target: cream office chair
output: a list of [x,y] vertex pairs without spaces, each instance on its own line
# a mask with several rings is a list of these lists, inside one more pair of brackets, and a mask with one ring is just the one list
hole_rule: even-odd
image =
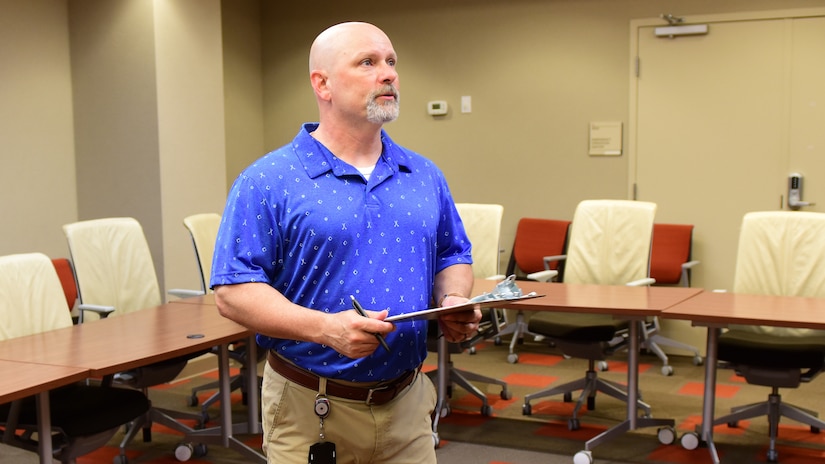
[[[149,247],[140,224],[135,219],[122,217],[98,219],[63,225],[75,271],[81,304],[109,308],[112,317],[160,305],[162,301],[158,281]],[[200,356],[202,352],[184,356],[138,368],[115,375],[115,383],[140,390],[147,394],[150,387],[166,383],[176,378],[186,365],[189,359]],[[175,419],[187,419],[195,421],[198,427],[203,425],[203,418],[199,415],[153,407],[132,425],[121,443],[121,454],[125,457],[125,446],[142,428],[144,441],[151,441],[151,425],[155,422],[185,433],[194,430]],[[126,346],[117,349],[130,349]]]
[[[141,391],[84,384],[70,385],[52,390],[49,394],[50,414],[53,433],[53,456],[62,463],[75,463],[76,459],[105,445],[121,426],[148,412],[150,404],[147,398]],[[41,253],[27,253],[0,257],[0,340],[72,327],[72,320],[60,280],[50,259]],[[37,450],[37,409],[34,396],[0,406],[0,426],[3,430],[3,441],[7,444],[30,450]],[[6,456],[12,461],[16,462],[12,456]],[[125,456],[121,463],[125,464]]]
[[[433,428],[434,438],[438,445],[437,427],[439,418],[449,414],[449,401],[452,385],[458,385],[482,401],[481,414],[487,416],[492,415],[492,409],[485,393],[472,383],[476,382],[499,385],[502,399],[512,398],[507,383],[502,380],[484,376],[456,368],[450,355],[463,352],[473,347],[478,343],[497,334],[503,322],[497,309],[486,310],[478,333],[468,341],[460,343],[448,343],[444,337],[439,336],[439,331],[436,323],[431,324],[428,333],[428,349],[438,352],[438,368],[428,373],[438,388],[438,400],[434,414]],[[500,234],[503,206],[494,204],[457,203],[457,208],[472,246],[473,264],[473,273],[477,278],[504,279],[503,275],[498,274],[500,254]]]
[[[713,425],[726,424],[734,428],[739,421],[764,415],[768,417],[770,442],[767,457],[768,462],[776,462],[778,458],[776,446],[780,417],[784,416],[810,426],[813,433],[825,428],[825,423],[817,417],[817,413],[782,402],[779,388],[799,388],[801,383],[810,381],[825,369],[825,332],[809,329],[733,325],[719,336],[718,345],[718,359],[745,378],[748,384],[770,387],[771,391],[767,401],[733,408],[731,414],[716,419]],[[781,211],[748,213],[744,217],[741,226],[733,288],[734,293],[825,298],[825,213]]]
[[[653,226],[656,207],[654,203],[620,200],[585,200],[577,206],[569,234],[563,282],[574,284],[625,285],[649,285],[654,282],[649,277],[649,263]],[[567,426],[574,431],[580,427],[578,413],[586,400],[588,410],[594,409],[596,392],[600,391],[622,401],[628,401],[625,388],[617,383],[600,378],[595,368],[597,360],[602,362],[615,352],[626,347],[626,336],[630,322],[607,315],[538,312],[529,320],[529,331],[543,335],[567,356],[588,359],[588,368],[584,378],[524,396],[523,415],[532,415],[531,400],[563,393],[565,402],[572,399],[572,391],[583,390]],[[639,399],[638,405],[649,417],[651,408]],[[607,370],[605,362],[601,370]]]
[[[210,291],[209,286],[215,243],[222,216],[216,213],[201,213],[185,217],[183,222],[191,237],[200,278],[201,292],[205,294]],[[257,369],[257,363],[266,356],[266,350],[258,350],[258,357],[257,361],[249,362],[247,357],[246,340],[240,340],[230,345],[229,357],[241,365],[241,373],[230,378],[230,390],[240,389],[242,393],[242,403],[246,404],[248,394],[250,390],[246,380],[246,370],[250,368]],[[198,392],[209,390],[217,390],[220,383],[216,381],[195,387],[191,391],[189,406],[195,406],[199,404]],[[204,421],[210,420],[208,408],[219,400],[219,392],[215,392],[201,403],[201,411]],[[213,350],[217,355],[217,347]],[[255,388],[261,388],[259,383]],[[257,389],[252,391],[257,393]]]

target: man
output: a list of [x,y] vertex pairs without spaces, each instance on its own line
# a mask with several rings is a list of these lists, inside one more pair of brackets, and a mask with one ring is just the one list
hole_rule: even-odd
[[[342,23],[323,31],[310,49],[310,80],[319,108],[319,124],[306,124],[291,143],[266,155],[242,172],[230,191],[216,245],[211,282],[221,314],[258,332],[258,343],[269,351],[262,390],[264,452],[271,463],[335,462],[333,449],[339,463],[433,463],[435,459],[430,417],[435,403],[435,388],[419,369],[426,355],[427,321],[385,322],[385,317],[426,309],[432,304],[451,305],[466,302],[473,284],[469,243],[442,172],[429,160],[394,143],[381,127],[397,117],[399,109],[397,57],[389,38],[378,28],[367,23]],[[444,316],[438,322],[450,342],[469,338],[477,329],[481,311],[472,310]],[[357,301],[370,310],[363,316],[352,310]]]

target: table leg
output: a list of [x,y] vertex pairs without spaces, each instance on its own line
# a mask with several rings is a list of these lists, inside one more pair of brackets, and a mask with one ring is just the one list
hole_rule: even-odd
[[[257,368],[252,364],[248,370],[251,374],[250,378],[254,378],[253,386],[248,397],[248,423],[233,425],[232,420],[228,345],[224,344],[219,347],[218,358],[219,385],[221,420],[220,426],[216,428],[197,430],[187,434],[187,438],[207,442],[216,442],[221,446],[232,449],[250,458],[249,462],[266,463],[266,458],[258,451],[253,449],[234,437],[232,433],[260,433],[260,424],[257,417],[260,412],[257,390]],[[253,336],[250,340],[249,354],[256,356],[256,343]]]
[[36,406],[38,417],[38,448],[40,464],[52,464],[53,460],[53,456],[50,414],[50,403],[49,390],[37,394],[36,399]]
[[585,443],[585,451],[590,451],[600,444],[613,438],[618,435],[638,428],[656,426],[675,426],[675,420],[671,419],[638,418],[638,380],[639,358],[639,344],[640,325],[644,319],[633,319],[629,326],[628,367],[627,392],[628,396],[627,407],[627,419],[621,423],[592,438]]
[[707,446],[714,464],[719,464],[720,462],[716,448],[713,439],[713,428],[715,405],[715,391],[717,370],[718,352],[718,340],[721,328],[709,326],[707,336],[706,358],[705,365],[705,380],[703,402],[702,421],[700,433],[700,438]]

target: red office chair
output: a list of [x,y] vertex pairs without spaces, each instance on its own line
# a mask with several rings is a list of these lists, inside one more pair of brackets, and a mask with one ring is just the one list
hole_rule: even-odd
[[[565,252],[570,221],[538,218],[521,218],[518,224],[510,260],[505,274],[509,276],[515,274],[519,280],[537,280],[546,281],[555,280],[563,271],[564,260],[559,258],[564,256]],[[535,336],[539,335],[529,331],[523,312],[519,310],[516,314],[516,320],[513,324],[508,323],[498,335],[497,340],[503,335],[512,334],[507,360],[511,363],[518,363],[518,356],[515,352],[515,343],[522,343],[525,334]]]
[[[690,287],[691,269],[700,262],[691,258],[693,225],[655,223],[653,230],[650,271],[650,277],[655,279],[655,285],[674,285]],[[659,345],[665,345],[694,353],[693,362],[697,366],[703,364],[703,359],[696,347],[660,335],[660,323],[658,317],[654,317],[645,326],[643,347],[651,351],[664,362],[661,370],[662,374],[668,376],[673,374],[673,368],[669,363],[669,359]]]

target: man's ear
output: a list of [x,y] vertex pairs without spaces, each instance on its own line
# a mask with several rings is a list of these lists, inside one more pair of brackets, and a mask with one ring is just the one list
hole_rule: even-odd
[[323,72],[319,71],[313,71],[310,75],[311,84],[315,93],[320,99],[325,100],[330,100],[331,97],[329,85],[329,78]]

